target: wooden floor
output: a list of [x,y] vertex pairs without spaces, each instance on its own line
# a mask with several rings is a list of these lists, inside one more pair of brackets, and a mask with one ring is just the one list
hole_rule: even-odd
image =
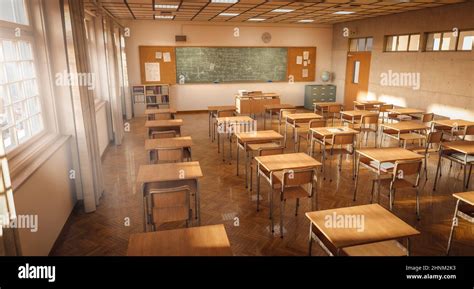
[[[294,215],[295,201],[288,201],[286,205],[284,229],[285,237],[280,239],[277,224],[275,236],[270,233],[269,228],[267,193],[268,187],[262,183],[263,194],[264,198],[260,212],[256,212],[256,201],[255,194],[245,190],[244,177],[235,175],[235,151],[232,165],[222,162],[222,156],[217,154],[217,146],[208,139],[208,130],[207,113],[178,115],[184,120],[183,135],[191,135],[194,141],[193,160],[199,161],[205,176],[200,181],[202,225],[224,223],[226,228],[234,255],[306,255],[309,222],[303,214],[310,209],[309,201],[302,201],[299,216]],[[134,183],[139,166],[146,163],[146,155],[144,149],[144,118],[131,121],[131,132],[126,133],[122,146],[117,147],[111,146],[104,155],[103,166],[105,181],[105,192],[95,213],[85,214],[80,206],[76,207],[64,228],[51,255],[125,255],[130,234],[142,231],[142,199],[139,192],[139,184]],[[455,204],[452,193],[462,191],[462,172],[456,164],[449,173],[449,165],[446,161],[437,192],[432,192],[432,184],[437,157],[432,155],[429,160],[429,181],[421,181],[421,221],[416,221],[414,192],[409,190],[397,192],[394,209],[395,214],[421,231],[421,235],[412,239],[412,255],[444,255]],[[325,209],[365,204],[370,202],[370,186],[373,175],[361,168],[360,183],[357,202],[352,201],[353,184],[350,159],[344,159],[342,173],[331,182],[320,179],[318,186],[318,195],[319,209]],[[474,225],[461,220],[451,250],[451,255],[474,255]],[[380,201],[383,206],[388,207],[388,201],[385,190]],[[326,255],[318,246],[314,246],[313,255]],[[293,152],[293,147],[289,143],[288,152]],[[262,121],[259,117],[259,129],[262,129]],[[238,217],[239,225],[235,226],[235,217]],[[279,211],[276,206],[275,213],[278,218]],[[337,175],[335,165],[333,165],[334,175]],[[472,183],[470,190],[474,190]]]

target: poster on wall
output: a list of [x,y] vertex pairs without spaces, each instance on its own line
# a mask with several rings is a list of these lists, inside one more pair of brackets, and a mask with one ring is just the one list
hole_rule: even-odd
[[161,81],[160,68],[160,63],[156,63],[158,62],[154,63],[145,63],[145,80],[148,82],[157,82]]

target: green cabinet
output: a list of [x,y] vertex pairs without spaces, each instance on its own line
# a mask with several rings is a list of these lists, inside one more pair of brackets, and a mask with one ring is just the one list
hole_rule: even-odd
[[336,102],[336,85],[305,85],[305,98],[304,105],[306,109],[313,110],[313,103],[318,102]]

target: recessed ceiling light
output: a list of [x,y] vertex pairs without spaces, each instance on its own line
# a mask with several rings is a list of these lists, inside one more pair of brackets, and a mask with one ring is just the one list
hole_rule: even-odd
[[259,18],[252,18],[248,19],[248,21],[264,21],[267,19]]
[[157,19],[174,19],[174,15],[155,15],[154,18]]
[[293,9],[283,9],[279,8],[281,9],[276,9],[272,10],[272,12],[285,13],[291,12],[295,10]]
[[334,12],[333,14],[344,15],[352,14],[356,12],[352,11],[336,11],[338,12]]
[[219,16],[228,16],[230,17],[237,16],[240,14],[238,13],[234,13],[222,12],[224,13],[220,13]]
[[176,9],[180,6],[179,5],[175,4],[155,4],[155,9]]
[[219,3],[234,4],[240,1],[238,0],[211,0],[211,3]]
[[315,21],[312,19],[301,19],[303,20],[299,20],[298,22],[305,23],[310,23]]

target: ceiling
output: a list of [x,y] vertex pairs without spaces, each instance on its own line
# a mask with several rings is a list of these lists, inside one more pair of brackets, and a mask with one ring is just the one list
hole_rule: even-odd
[[[98,10],[97,5],[101,5],[105,10],[118,19],[123,20],[150,20],[163,21],[167,19],[155,19],[155,15],[171,16],[173,21],[199,21],[222,22],[248,22],[252,18],[266,19],[258,23],[288,23],[303,24],[299,20],[313,20],[309,23],[322,23],[329,24],[403,12],[462,2],[466,2],[462,0],[393,0],[389,1],[367,0],[301,0],[297,1],[249,0],[241,0],[235,4],[229,3],[211,3],[211,0],[169,0],[165,1],[159,0],[85,0],[85,8],[91,11]],[[176,9],[153,9],[156,4],[179,5]],[[290,9],[294,11],[284,13],[273,12],[274,9]],[[355,13],[343,15],[333,14],[339,11],[347,11]],[[221,16],[220,13],[238,13],[238,16]]]

